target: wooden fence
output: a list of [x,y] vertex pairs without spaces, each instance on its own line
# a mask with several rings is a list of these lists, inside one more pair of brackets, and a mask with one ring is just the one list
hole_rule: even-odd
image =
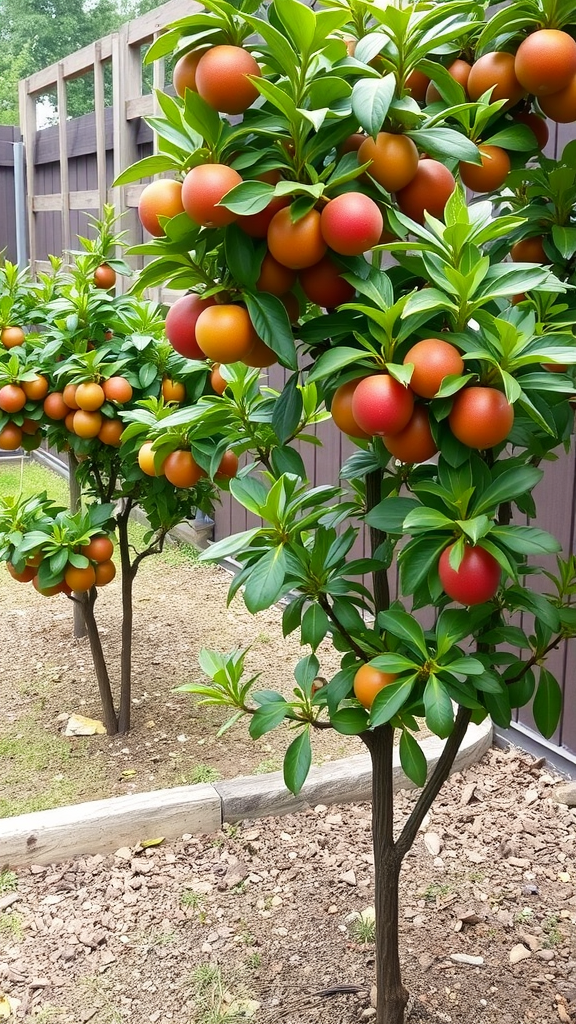
[[[166,24],[200,7],[189,0],[174,0],[123,27],[120,32],[109,36],[20,82],[21,122],[27,157],[29,252],[35,270],[43,267],[49,253],[57,253],[74,243],[75,234],[86,232],[87,214],[96,212],[105,200],[113,202],[119,212],[128,210],[124,223],[132,241],[141,241],[142,233],[135,211],[142,186],[132,185],[119,189],[110,188],[116,175],[130,163],[153,151],[153,136],[141,117],[155,113],[155,100],[142,92],[142,48],[151,42]],[[530,711],[524,708],[517,714],[516,738],[528,746],[539,743],[539,748],[576,770],[576,702],[573,695],[576,670],[576,647],[573,643],[552,657],[551,668],[561,682],[565,698],[562,722],[550,743],[543,743],[535,730]],[[539,522],[560,538],[565,552],[574,550],[574,526],[576,514],[576,474],[574,458],[562,456],[558,462],[549,465],[538,496]],[[331,483],[337,478],[339,466],[353,448],[330,422],[316,428],[324,447],[300,446],[312,484]],[[11,146],[19,138],[18,129],[0,129],[0,249],[6,245],[9,255],[14,252],[13,187],[10,177]],[[89,72],[94,76],[95,111],[71,122],[66,119],[67,83]],[[225,495],[215,514],[214,535],[218,539],[253,525],[253,518]],[[36,101],[50,89],[56,96],[58,125],[37,131]],[[572,126],[551,126],[550,155],[557,156],[573,135]],[[104,107],[104,78],[107,64],[112,70],[113,108]],[[286,374],[276,366],[270,372],[270,385],[281,389]],[[154,64],[154,88],[162,88],[164,81],[163,63]],[[364,540],[359,540],[358,553],[362,551]]]
[[9,260],[15,263],[17,254],[16,243],[16,231],[14,177],[14,144],[20,142],[20,133],[19,128],[10,126],[0,126],[0,254]]

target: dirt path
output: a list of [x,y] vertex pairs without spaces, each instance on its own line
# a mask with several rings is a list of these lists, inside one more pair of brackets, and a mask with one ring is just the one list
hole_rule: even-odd
[[[12,894],[9,876],[4,875],[4,905],[13,895],[18,899],[0,915],[0,987],[12,1001],[15,1019],[56,1024],[229,1024],[250,1018],[260,1024],[350,1024],[371,1019],[370,992],[374,971],[374,948],[370,941],[362,943],[351,916],[372,905],[373,878],[369,806],[319,807],[282,819],[243,823],[210,837],[186,837],[171,846],[85,858],[55,867],[19,871]],[[552,801],[552,775],[519,751],[492,751],[476,766],[448,781],[402,871],[401,946],[406,982],[413,996],[409,1024],[567,1024],[576,1021],[576,812]],[[321,991],[345,982],[359,988],[356,994],[322,996]],[[403,793],[398,802],[399,819],[407,815],[414,797]],[[235,1005],[253,1017],[232,1014]],[[511,953],[525,958],[512,965]]]

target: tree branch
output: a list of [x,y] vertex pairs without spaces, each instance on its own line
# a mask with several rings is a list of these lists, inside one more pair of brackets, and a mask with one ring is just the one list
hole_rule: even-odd
[[318,596],[318,603],[340,634],[346,641],[349,645],[351,650],[363,661],[369,660],[366,653],[357,643],[347,630],[340,622],[333,608],[330,604],[326,595],[322,594]]

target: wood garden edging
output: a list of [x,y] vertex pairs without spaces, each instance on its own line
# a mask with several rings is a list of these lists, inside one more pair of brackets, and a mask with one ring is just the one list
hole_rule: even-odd
[[[218,831],[225,822],[232,823],[242,820],[289,814],[320,803],[328,805],[371,800],[371,764],[369,755],[360,754],[312,768],[300,794],[296,798],[286,789],[281,772],[242,777],[210,784],[199,784],[106,799],[0,819],[0,865],[20,866],[55,863],[83,854],[108,854],[120,848],[156,839],[174,840],[184,834],[210,834]],[[470,725],[452,768],[453,772],[460,771],[478,761],[492,745],[492,723],[488,717],[480,726]],[[429,771],[433,768],[445,744],[434,735],[421,741]],[[400,765],[398,749],[394,749],[394,789],[413,789],[413,785],[405,776]]]

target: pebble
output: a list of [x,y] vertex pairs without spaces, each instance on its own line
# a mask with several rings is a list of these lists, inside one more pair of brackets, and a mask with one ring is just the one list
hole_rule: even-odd
[[436,857],[439,855],[442,848],[442,842],[440,836],[434,832],[427,832],[424,836],[424,845],[426,849],[431,856]]
[[555,787],[552,794],[554,800],[559,803],[564,804],[570,807],[576,807],[576,780],[572,780]]
[[516,964],[525,959],[529,958],[531,955],[531,951],[521,943],[516,945],[510,950],[509,959],[512,965]]
[[339,881],[340,880],[351,886],[356,886],[357,884],[356,873],[352,870],[348,870],[340,875]]
[[450,955],[450,959],[457,963],[476,966],[480,966],[484,964],[484,958],[481,956],[476,956],[463,953],[454,953]]

